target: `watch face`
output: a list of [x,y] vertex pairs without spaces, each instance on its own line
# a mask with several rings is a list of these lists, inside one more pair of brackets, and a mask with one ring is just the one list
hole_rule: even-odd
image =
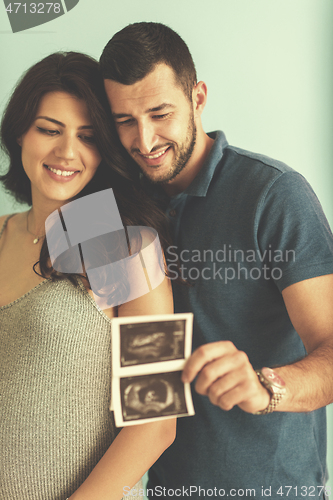
[[282,388],[285,387],[285,383],[283,379],[275,372],[271,369],[266,367],[261,369],[261,371],[264,377],[272,384],[276,386],[278,386]]

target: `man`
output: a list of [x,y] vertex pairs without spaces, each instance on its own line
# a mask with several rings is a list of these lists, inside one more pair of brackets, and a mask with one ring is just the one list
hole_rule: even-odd
[[[205,134],[200,118],[208,97],[205,82],[197,82],[194,65],[187,47],[180,37],[168,27],[157,23],[138,23],[128,26],[114,36],[106,46],[101,58],[101,67],[112,113],[121,143],[161,198],[168,203],[166,212],[172,222],[175,246],[169,250],[169,269],[172,277],[182,274],[193,286],[174,285],[175,310],[194,312],[194,351],[183,372],[183,381],[195,381],[193,395],[196,413],[195,417],[179,419],[176,440],[149,471],[148,498],[188,497],[201,498],[228,496],[260,498],[268,496],[272,498],[324,497],[326,478],[326,435],[325,406],[333,401],[333,245],[332,236],[318,201],[304,178],[285,165],[269,158],[229,146],[222,132]],[[174,267],[176,249],[179,256],[181,269]]]

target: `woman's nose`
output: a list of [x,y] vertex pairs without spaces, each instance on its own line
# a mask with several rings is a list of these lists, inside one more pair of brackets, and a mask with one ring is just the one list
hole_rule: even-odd
[[56,150],[55,152],[58,157],[63,158],[69,160],[75,159],[77,154],[77,152],[76,141],[74,137],[71,137],[64,135],[59,138],[59,140],[57,143]]

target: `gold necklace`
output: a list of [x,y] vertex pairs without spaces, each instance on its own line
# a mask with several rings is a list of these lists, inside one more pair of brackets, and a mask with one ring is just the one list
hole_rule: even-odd
[[28,218],[31,211],[31,209],[30,209],[27,214],[27,232],[33,236],[34,236],[34,238],[33,243],[36,244],[40,241],[41,238],[45,236],[45,234],[40,235],[42,236],[37,236],[33,233],[30,230],[29,232],[28,223]]

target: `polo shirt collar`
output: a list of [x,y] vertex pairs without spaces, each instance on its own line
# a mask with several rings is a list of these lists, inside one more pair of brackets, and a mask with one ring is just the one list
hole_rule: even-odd
[[183,194],[200,197],[205,197],[207,193],[209,186],[211,182],[217,165],[221,159],[223,155],[224,150],[228,145],[225,135],[222,131],[216,131],[214,132],[208,133],[208,136],[214,139],[214,143],[201,169],[192,182],[184,191]]

